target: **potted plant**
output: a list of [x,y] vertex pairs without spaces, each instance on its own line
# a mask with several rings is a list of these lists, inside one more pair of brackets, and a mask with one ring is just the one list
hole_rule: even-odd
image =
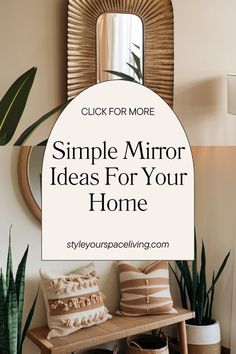
[[225,267],[231,252],[227,254],[217,272],[213,272],[211,283],[210,285],[207,284],[206,275],[206,255],[204,242],[202,240],[201,259],[201,263],[198,268],[197,253],[197,249],[196,234],[195,236],[195,249],[194,260],[190,262],[184,261],[175,261],[180,273],[180,277],[171,266],[171,268],[175,276],[179,288],[182,304],[183,307],[195,312],[195,318],[187,323],[187,334],[189,354],[221,354],[221,339],[219,322],[212,317],[215,291],[215,287]]
[[5,278],[1,269],[0,274],[0,354],[22,354],[22,347],[30,325],[34,312],[38,293],[37,293],[27,317],[24,327],[22,327],[22,322],[24,303],[25,279],[25,272],[28,253],[28,246],[18,267],[15,278],[14,278],[13,272],[11,246],[11,237],[10,235],[7,262],[6,274]]

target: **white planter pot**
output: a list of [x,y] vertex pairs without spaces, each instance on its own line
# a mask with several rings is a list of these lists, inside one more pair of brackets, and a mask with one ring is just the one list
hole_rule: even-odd
[[189,354],[221,354],[221,338],[220,327],[219,322],[216,321],[214,324],[206,326],[198,326],[194,325],[186,324],[188,346]]

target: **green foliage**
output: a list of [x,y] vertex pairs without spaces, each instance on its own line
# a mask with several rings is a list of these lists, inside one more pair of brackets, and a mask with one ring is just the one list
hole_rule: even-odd
[[[37,68],[33,67],[17,79],[11,86],[4,96],[0,101],[0,146],[7,145],[12,138],[16,130],[25,109],[30,92],[37,72]],[[60,105],[49,112],[39,119],[22,133],[20,137],[16,141],[15,145],[22,145],[29,137],[36,128],[42,123],[57,112],[65,108],[69,102],[67,102],[61,105]]]
[[26,322],[22,331],[22,322],[24,303],[25,279],[25,274],[28,252],[28,246],[18,267],[15,280],[13,274],[11,246],[11,229],[10,231],[8,254],[6,274],[6,278],[5,279],[1,268],[0,277],[0,354],[22,354],[22,347],[34,313],[38,292],[36,295],[26,320]]
[[[123,80],[141,83],[143,79],[143,77],[141,65],[141,61],[139,57],[132,51],[131,52],[131,57],[133,61],[133,65],[127,62],[126,63],[134,72],[136,76],[136,79],[133,77],[124,73],[118,71],[110,70],[105,70],[105,72],[109,73]],[[136,48],[140,50],[140,47],[133,43],[132,43]]]
[[204,242],[202,240],[201,255],[201,259],[200,270],[198,270],[197,249],[196,232],[195,235],[195,252],[194,259],[191,263],[186,261],[176,261],[177,266],[180,273],[179,277],[176,271],[171,267],[173,273],[176,279],[179,289],[183,308],[189,309],[195,312],[195,319],[190,323],[197,325],[208,325],[213,323],[212,315],[215,291],[215,286],[221,275],[227,263],[228,259],[230,255],[230,251],[226,256],[223,261],[217,273],[213,272],[211,283],[208,289],[206,277],[206,255]]
[[32,68],[17,79],[9,89],[0,102],[0,145],[4,145],[8,143],[11,139],[17,127],[26,105],[29,94],[36,74],[36,68]]
[[64,108],[72,101],[70,100],[58,106],[49,112],[44,115],[35,122],[23,132],[17,140],[14,145],[17,146],[23,145],[36,128],[49,118],[59,111],[64,109]]

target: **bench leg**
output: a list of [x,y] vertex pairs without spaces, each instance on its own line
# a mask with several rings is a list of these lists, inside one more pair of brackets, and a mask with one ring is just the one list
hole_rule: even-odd
[[180,353],[183,354],[188,354],[187,338],[186,327],[185,321],[183,321],[179,323],[178,324],[179,339],[180,345]]

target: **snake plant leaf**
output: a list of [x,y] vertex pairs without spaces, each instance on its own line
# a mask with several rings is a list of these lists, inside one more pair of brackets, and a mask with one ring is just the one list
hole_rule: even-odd
[[209,295],[207,295],[206,298],[205,311],[204,318],[206,323],[208,322],[209,318],[209,314],[210,302]]
[[17,349],[18,327],[18,316],[17,297],[15,284],[12,272],[10,272],[9,288],[8,289],[5,306],[4,333],[6,335],[8,352],[10,354],[15,354],[17,353]]
[[206,299],[206,261],[205,246],[203,241],[202,243],[201,262],[200,276],[199,289],[199,300],[197,305],[198,307],[198,315],[197,322],[198,320],[198,325],[201,325],[203,321],[204,314],[204,310]]
[[53,115],[59,111],[64,109],[72,100],[70,100],[58,106],[47,113],[40,118],[23,132],[17,140],[14,145],[15,146],[19,146],[24,144],[25,142],[37,127]]
[[197,243],[196,232],[196,228],[194,231],[194,259],[192,262],[192,278],[193,282],[192,293],[192,310],[195,311],[196,307],[196,302],[197,292],[198,282],[197,265]]
[[23,310],[24,304],[24,300],[25,280],[25,274],[27,258],[28,254],[29,246],[28,246],[17,269],[16,278],[15,282],[16,286],[17,301],[18,307],[18,351],[20,348],[21,336],[22,326]]
[[7,339],[4,333],[4,329],[1,329],[0,334],[0,354],[8,354],[8,346]]
[[126,74],[121,72],[110,70],[105,70],[105,72],[109,73],[118,77],[119,77],[124,80],[129,81],[135,82],[135,79],[129,75]]
[[5,145],[10,141],[14,134],[25,108],[31,88],[33,84],[36,74],[37,68],[33,67],[17,79],[12,85],[6,93],[0,102],[0,145]]
[[[6,292],[6,285],[4,277],[1,268],[0,275],[0,333],[2,333],[3,325],[4,310],[5,306]],[[1,339],[0,342],[1,344]]]
[[2,270],[1,268],[0,277],[0,354],[6,353],[7,349],[7,344],[6,339],[4,335],[4,331],[3,327],[4,323],[4,314],[6,295],[6,284]]
[[12,229],[12,225],[11,225],[9,233],[9,241],[8,254],[7,261],[6,278],[6,285],[7,289],[9,288],[10,278],[10,274],[13,273],[12,257],[11,246],[11,237]]
[[141,65],[141,61],[139,57],[133,52],[131,52],[132,55],[135,63],[141,75],[141,78],[143,78],[142,75]]
[[177,275],[177,274],[171,265],[171,264],[169,265],[174,275],[178,285],[180,293],[182,305],[184,306],[182,307],[186,309],[188,308],[187,305],[186,291],[185,286],[184,280],[182,274],[180,280]]
[[126,64],[133,70],[138,78],[139,82],[141,79],[141,77],[142,75],[138,69],[138,68],[135,67],[131,64],[127,62]]
[[191,310],[194,307],[192,302],[193,294],[193,283],[190,271],[188,262],[186,261],[182,261],[184,272],[184,276],[186,287],[190,297],[191,301]]
[[230,256],[231,252],[228,252],[228,253],[224,259],[215,277],[214,281],[208,291],[208,295],[210,293],[215,285],[219,279],[227,263]]
[[212,284],[212,289],[210,298],[209,311],[207,318],[208,316],[208,320],[211,320],[212,319],[213,305],[214,298],[215,288],[215,274],[213,271]]
[[0,273],[0,295],[1,299],[5,299],[7,293],[6,282],[1,268]]
[[22,354],[22,350],[23,344],[29,329],[34,313],[38,296],[39,292],[39,289],[38,289],[34,300],[31,308],[27,317],[26,321],[22,334],[21,342],[20,343],[20,347],[18,353],[18,354]]
[[[180,271],[181,276],[179,277],[175,275],[176,280],[179,287],[182,304],[188,303],[187,304],[192,311],[195,306],[195,314],[196,316],[194,321],[192,322],[196,325],[208,325],[212,324],[212,314],[214,299],[216,282],[218,281],[228,261],[230,255],[230,251],[224,259],[217,273],[213,272],[212,282],[209,290],[207,290],[206,271],[206,255],[204,242],[202,242],[201,257],[201,264],[200,271],[198,271],[197,260],[197,248],[196,229],[195,232],[195,238],[194,242],[195,244],[194,261],[192,263],[191,274],[188,266],[188,262],[184,261],[175,261]],[[182,300],[184,286],[187,290],[186,296],[186,300]]]
[[[184,261],[176,261],[176,263],[180,271],[183,276],[185,283],[189,299],[192,299],[192,281],[191,274],[189,269],[188,262]],[[191,304],[191,310],[192,308],[192,302]]]

